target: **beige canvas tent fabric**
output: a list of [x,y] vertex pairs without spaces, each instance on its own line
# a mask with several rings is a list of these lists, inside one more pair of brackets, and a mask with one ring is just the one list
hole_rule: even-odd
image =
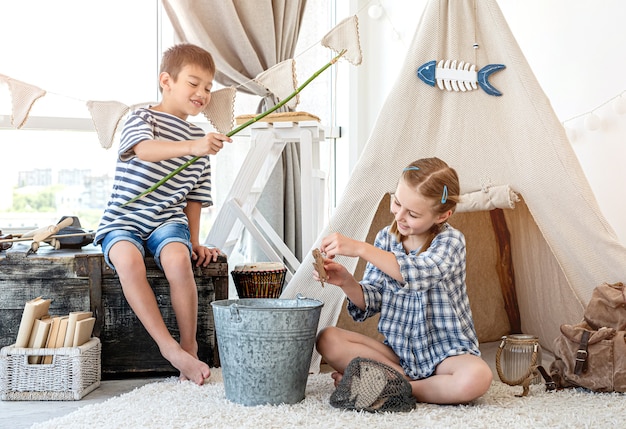
[[[594,287],[604,282],[626,281],[626,251],[603,216],[563,128],[522,53],[495,0],[432,0],[427,4],[396,82],[383,107],[362,155],[353,172],[341,201],[320,237],[333,230],[357,239],[365,239],[381,199],[385,193],[394,190],[402,168],[417,158],[435,156],[442,158],[459,171],[463,193],[474,192],[488,186],[508,185],[523,200],[513,209],[505,209],[507,225],[511,235],[511,246],[522,330],[539,336],[542,346],[550,351],[560,324],[578,322]],[[449,92],[426,84],[417,78],[416,71],[424,62],[443,60],[461,60],[475,64],[479,69],[489,64],[504,64],[507,68],[492,75],[489,80],[503,95],[491,96],[481,89],[465,92]],[[332,286],[321,287],[311,279],[312,256],[308,255],[282,295],[289,298],[299,292],[325,302],[319,328],[335,324],[345,297],[340,289]],[[489,222],[464,222],[462,230],[469,236],[480,238],[494,234],[474,231]],[[358,262],[353,258],[339,258],[351,270]],[[468,265],[471,255],[485,246],[470,248],[468,242]],[[314,355],[312,370],[319,362],[319,356]]]

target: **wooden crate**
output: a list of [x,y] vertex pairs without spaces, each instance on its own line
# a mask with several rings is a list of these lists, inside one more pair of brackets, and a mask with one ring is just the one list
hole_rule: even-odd
[[[106,374],[175,373],[175,369],[161,355],[156,344],[148,334],[127,303],[116,275],[105,263],[100,248],[95,246],[87,246],[79,250],[62,249],[58,250],[42,246],[37,253],[27,255],[18,248],[0,252],[0,348],[14,343],[25,302],[37,296],[51,297],[50,315],[60,315],[79,310],[92,310],[96,318],[93,335],[101,339],[102,346],[102,373]],[[215,300],[228,299],[228,268],[226,256],[220,256],[218,260],[202,268],[194,268],[199,300],[198,319],[198,332],[199,358],[212,366],[219,366],[212,309],[210,303]],[[148,256],[146,260],[148,280],[154,290],[164,321],[174,337],[179,338],[175,316],[171,304],[168,284],[163,273],[156,266],[152,258]]]

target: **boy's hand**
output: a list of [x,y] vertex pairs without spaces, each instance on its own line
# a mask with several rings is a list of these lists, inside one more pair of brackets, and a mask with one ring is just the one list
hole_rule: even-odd
[[191,140],[190,151],[191,155],[195,156],[216,155],[223,147],[225,142],[232,142],[232,138],[220,133],[208,133],[203,137],[196,140]]
[[201,245],[192,245],[192,261],[194,261],[196,267],[204,266],[205,267],[211,262],[215,262],[220,254],[221,253],[220,249],[213,247],[208,247]]

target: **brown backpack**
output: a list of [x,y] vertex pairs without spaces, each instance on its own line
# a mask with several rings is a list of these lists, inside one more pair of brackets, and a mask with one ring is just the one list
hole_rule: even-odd
[[550,368],[550,375],[557,388],[580,387],[599,392],[626,392],[626,297],[623,283],[608,284],[604,283],[594,289],[591,299],[584,313],[584,322],[573,325],[564,324],[560,327],[561,335],[554,340],[554,351],[555,359]]

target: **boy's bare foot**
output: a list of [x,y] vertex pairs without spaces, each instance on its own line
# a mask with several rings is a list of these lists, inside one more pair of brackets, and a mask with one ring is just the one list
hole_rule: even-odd
[[206,379],[210,377],[211,372],[209,366],[185,351],[180,347],[163,354],[164,356],[174,367],[180,371],[180,380],[189,380],[199,385],[203,385]]
[[[179,381],[189,381],[189,379],[181,373],[179,376]],[[201,384],[202,385],[206,384],[208,383],[210,379],[210,374],[209,377],[205,378]]]

